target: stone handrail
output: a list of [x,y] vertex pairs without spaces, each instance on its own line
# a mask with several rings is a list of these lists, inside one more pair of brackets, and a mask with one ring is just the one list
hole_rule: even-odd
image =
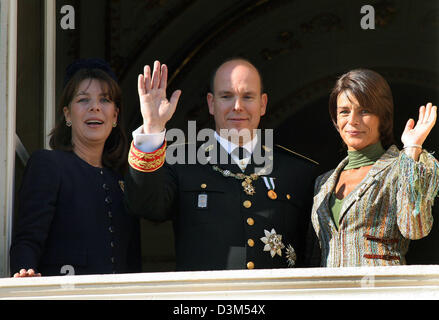
[[206,300],[214,299],[241,300],[331,299],[439,299],[439,265],[413,265],[413,266],[335,268],[278,269],[187,272],[146,273],[107,275],[65,276],[33,278],[0,278],[0,299],[67,299],[72,300],[89,299],[121,299]]

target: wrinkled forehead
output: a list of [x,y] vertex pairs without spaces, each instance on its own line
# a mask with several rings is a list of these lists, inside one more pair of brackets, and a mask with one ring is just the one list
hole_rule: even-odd
[[253,91],[259,93],[261,92],[261,79],[259,73],[255,67],[245,61],[235,60],[237,61],[231,61],[224,64],[218,69],[215,75],[214,82],[214,92],[236,90],[240,90]]

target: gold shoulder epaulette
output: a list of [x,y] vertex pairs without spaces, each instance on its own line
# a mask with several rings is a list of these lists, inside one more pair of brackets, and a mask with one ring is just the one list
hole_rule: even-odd
[[300,157],[313,163],[317,165],[319,165],[319,163],[314,160],[311,159],[303,155],[293,151],[283,146],[277,144],[274,146],[276,146],[282,149],[295,155]]

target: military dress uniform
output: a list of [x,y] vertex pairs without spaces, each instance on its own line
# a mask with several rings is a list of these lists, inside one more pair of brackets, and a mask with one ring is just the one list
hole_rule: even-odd
[[[176,264],[178,271],[205,270],[283,268],[304,265],[305,238],[310,222],[310,217],[313,195],[313,189],[317,166],[315,162],[280,147],[269,148],[259,142],[257,148],[261,148],[264,156],[272,161],[272,171],[267,175],[254,175],[255,169],[254,153],[243,173],[237,163],[232,162],[230,156],[218,142],[197,146],[206,157],[208,163],[182,164],[167,164],[164,158],[176,149],[172,145],[166,152],[166,140],[161,148],[151,153],[143,153],[132,144],[129,155],[130,168],[126,178],[125,193],[126,204],[129,212],[153,221],[163,221],[172,219],[175,234]],[[219,160],[225,155],[229,164],[221,164]],[[219,151],[212,158],[209,152],[215,148]],[[187,156],[190,146],[183,146]]]

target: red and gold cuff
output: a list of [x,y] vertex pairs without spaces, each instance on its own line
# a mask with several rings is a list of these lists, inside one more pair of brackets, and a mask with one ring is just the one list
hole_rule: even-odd
[[129,165],[134,169],[143,172],[151,172],[155,171],[161,167],[162,167],[165,161],[166,151],[166,139],[163,144],[159,149],[155,151],[150,153],[146,153],[141,151],[135,147],[133,141],[131,144],[130,150],[128,158]]

